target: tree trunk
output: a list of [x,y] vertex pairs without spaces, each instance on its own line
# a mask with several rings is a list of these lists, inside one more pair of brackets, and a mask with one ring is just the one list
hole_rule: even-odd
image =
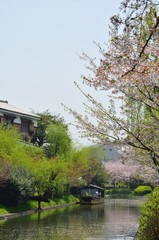
[[38,209],[41,210],[41,202],[39,198],[38,201]]

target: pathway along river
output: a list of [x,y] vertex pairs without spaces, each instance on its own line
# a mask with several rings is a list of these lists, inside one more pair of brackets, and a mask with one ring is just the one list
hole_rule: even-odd
[[71,205],[70,207],[54,209],[45,211],[42,211],[39,215],[38,213],[26,216],[20,217],[15,218],[3,221],[0,221],[0,240],[129,240],[133,240],[138,227],[138,220],[140,213],[140,208],[138,207],[144,201],[140,199],[106,199],[104,204],[89,206],[79,205],[81,204]]

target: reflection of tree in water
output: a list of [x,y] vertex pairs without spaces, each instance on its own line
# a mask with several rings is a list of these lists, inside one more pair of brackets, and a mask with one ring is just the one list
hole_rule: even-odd
[[105,208],[104,209],[104,204],[101,204],[97,205],[82,205],[81,208],[81,216],[83,220],[84,221],[88,221],[88,220],[92,221],[96,221],[98,218],[98,222],[101,222],[99,221],[103,222],[104,220],[104,214],[105,216],[104,212]]

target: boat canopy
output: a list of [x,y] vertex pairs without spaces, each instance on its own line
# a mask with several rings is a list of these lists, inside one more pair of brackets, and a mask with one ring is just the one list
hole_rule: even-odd
[[88,186],[81,188],[81,196],[85,196],[100,197],[104,197],[104,188],[97,186],[98,185],[89,184]]

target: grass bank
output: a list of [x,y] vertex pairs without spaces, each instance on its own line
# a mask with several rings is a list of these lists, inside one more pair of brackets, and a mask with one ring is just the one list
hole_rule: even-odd
[[[0,216],[12,213],[18,213],[30,210],[33,210],[38,208],[38,203],[35,201],[34,201],[31,200],[26,203],[21,205],[9,207],[2,205],[0,205]],[[62,196],[64,197],[59,199],[55,199],[49,200],[51,201],[47,203],[45,202],[41,202],[41,207],[44,208],[50,207],[54,206],[67,204],[75,202],[79,202],[79,199],[71,195],[67,196]]]

